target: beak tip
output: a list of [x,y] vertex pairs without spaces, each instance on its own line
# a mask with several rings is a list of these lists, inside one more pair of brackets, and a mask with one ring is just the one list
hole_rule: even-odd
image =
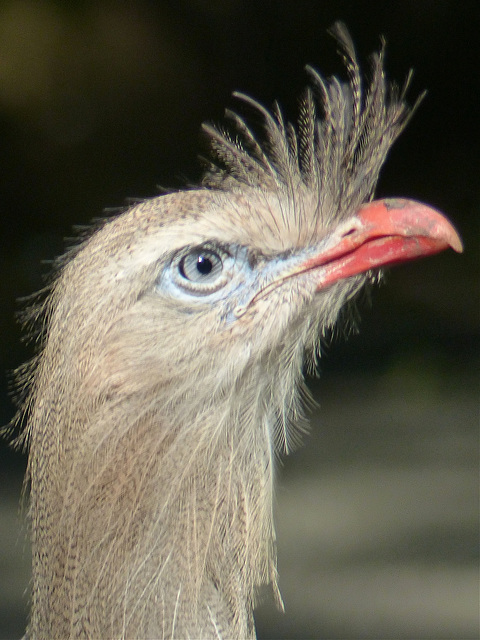
[[463,253],[463,243],[458,233],[446,216],[434,208],[414,200],[399,198],[389,198],[379,201],[374,201],[367,206],[375,216],[381,215],[395,223],[398,215],[399,221],[404,224],[406,229],[410,228],[411,235],[425,235],[444,244],[445,249],[450,247],[457,253]]
[[445,249],[449,247],[458,253],[463,253],[463,244],[459,234],[448,219],[442,214],[434,210],[431,211],[438,216],[438,224],[437,233],[432,233],[432,237],[437,236],[439,240],[444,241],[446,245]]
[[462,241],[460,237],[457,233],[454,234],[452,238],[450,243],[449,243],[451,247],[455,252],[459,253],[463,253],[464,249],[464,247]]

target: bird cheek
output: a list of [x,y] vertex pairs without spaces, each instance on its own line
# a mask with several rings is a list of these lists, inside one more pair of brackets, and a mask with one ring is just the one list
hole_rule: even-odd
[[242,314],[231,323],[230,335],[232,339],[239,342],[250,350],[255,355],[259,357],[266,352],[281,345],[287,332],[291,326],[294,318],[297,314],[297,309],[295,305],[288,302],[284,296],[271,294],[267,298],[257,301],[243,310]]
[[[143,376],[138,376],[137,367],[135,363],[138,358],[133,358],[123,349],[117,348],[115,344],[106,351],[98,351],[90,369],[83,379],[83,386],[86,398],[90,397],[93,402],[95,398],[115,395],[118,396],[131,394],[141,389],[143,382],[144,384]],[[145,365],[141,368],[145,371]]]

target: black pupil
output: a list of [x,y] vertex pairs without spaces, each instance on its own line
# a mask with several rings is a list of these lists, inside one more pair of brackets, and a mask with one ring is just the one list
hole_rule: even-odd
[[203,255],[199,255],[197,259],[197,269],[199,273],[203,275],[207,275],[211,273],[213,266],[211,259]]

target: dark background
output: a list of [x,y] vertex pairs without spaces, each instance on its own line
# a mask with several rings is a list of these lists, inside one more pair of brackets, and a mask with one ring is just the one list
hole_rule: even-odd
[[[41,263],[60,253],[73,224],[86,224],[106,207],[123,205],[126,198],[156,196],[157,186],[178,187],[201,176],[196,153],[206,151],[198,128],[203,120],[221,121],[224,107],[237,107],[230,92],[241,89],[268,106],[278,98],[288,117],[294,120],[308,62],[325,74],[342,73],[335,42],[325,32],[337,18],[348,23],[366,72],[369,54],[379,46],[379,35],[387,37],[387,75],[401,84],[411,66],[416,70],[410,100],[426,88],[427,98],[389,156],[377,190],[379,196],[403,196],[427,202],[450,215],[465,241],[465,254],[446,253],[391,271],[386,285],[373,294],[373,307],[364,307],[360,334],[328,346],[320,380],[311,383],[320,404],[306,448],[288,459],[280,473],[277,509],[281,586],[287,608],[284,616],[265,604],[259,615],[259,635],[265,638],[473,638],[478,636],[478,311],[478,229],[480,196],[478,36],[480,28],[478,3],[447,0],[360,1],[354,2],[199,0],[160,2],[1,0],[0,5],[0,137],[3,149],[0,176],[1,312],[0,319],[0,424],[7,424],[15,411],[8,393],[8,373],[32,354],[22,343],[14,317],[18,299],[40,288],[49,267]],[[0,637],[20,637],[25,623],[30,560],[18,511],[24,459],[2,443],[0,466]]]

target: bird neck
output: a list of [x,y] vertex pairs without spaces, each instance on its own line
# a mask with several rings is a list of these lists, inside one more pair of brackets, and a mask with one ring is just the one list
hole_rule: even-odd
[[[31,454],[33,539],[34,561],[33,610],[30,631],[32,637],[183,637],[218,636],[254,637],[252,613],[256,587],[263,583],[275,582],[275,558],[272,513],[272,450],[268,418],[245,410],[231,414],[227,398],[223,406],[217,406],[216,416],[224,416],[212,425],[200,411],[191,423],[166,423],[161,412],[144,413],[140,420],[126,409],[133,403],[119,403],[113,412],[92,408],[67,419],[75,424],[48,426],[49,431],[64,430],[61,447],[51,442],[40,451],[33,440]],[[69,440],[66,433],[78,434]]]

